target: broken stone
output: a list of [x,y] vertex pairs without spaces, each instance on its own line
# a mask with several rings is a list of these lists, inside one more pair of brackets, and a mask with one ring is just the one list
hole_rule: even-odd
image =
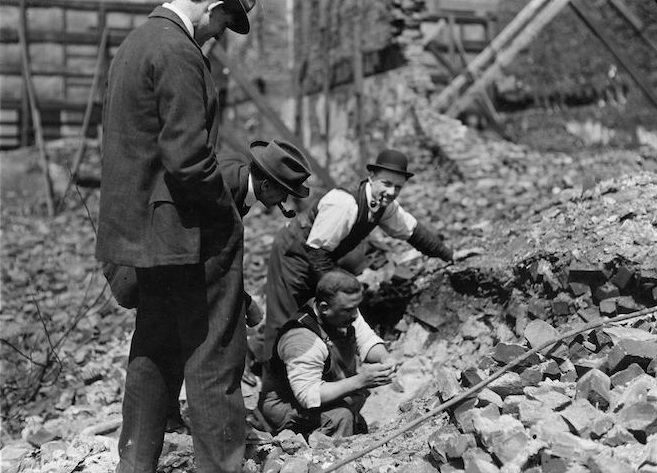
[[286,453],[290,454],[294,454],[301,450],[308,449],[309,447],[303,435],[294,433],[293,431],[286,429],[279,433],[273,440],[274,444],[280,446],[282,450]]
[[557,412],[551,412],[548,416],[540,420],[530,427],[530,431],[534,437],[549,445],[552,444],[554,438],[556,438],[566,433],[570,433],[570,427],[564,419]]
[[630,364],[635,363],[645,369],[653,359],[657,358],[657,343],[630,339],[622,339],[613,347],[607,358],[607,362],[610,373],[614,373],[627,368]]
[[573,382],[577,380],[577,374],[576,369],[573,363],[569,359],[565,359],[559,366],[561,373],[560,382]]
[[576,394],[576,399],[587,399],[591,404],[596,405],[601,409],[605,409],[609,406],[611,399],[611,395],[610,390],[611,382],[609,377],[601,371],[597,369],[591,369],[581,377],[577,383]]
[[470,448],[476,447],[476,441],[473,434],[462,434],[456,430],[452,425],[451,428],[444,428],[435,432],[429,437],[428,442],[430,449],[431,456],[437,461],[441,463],[446,463],[449,459],[460,458]]
[[450,399],[462,391],[458,378],[456,370],[444,366],[441,364],[434,366],[433,370],[434,380],[434,384],[437,390],[437,393],[442,401]]
[[631,363],[627,368],[612,375],[610,379],[612,386],[624,386],[634,379],[646,373],[644,371],[637,363]]
[[569,358],[573,361],[580,360],[580,359],[589,357],[593,353],[582,344],[583,343],[578,342],[574,342],[570,344],[568,350]]
[[601,439],[604,444],[611,447],[614,447],[631,443],[636,443],[637,441],[635,437],[626,429],[619,425],[614,425]]
[[616,298],[608,298],[600,301],[599,306],[600,315],[606,317],[614,317],[617,313],[617,305]]
[[566,473],[568,470],[568,465],[563,458],[556,457],[550,456],[547,452],[543,451],[541,454],[541,473]]
[[507,396],[513,394],[519,394],[523,392],[524,384],[522,379],[518,373],[508,372],[491,382],[488,387],[504,399]]
[[642,435],[651,435],[657,432],[657,407],[654,403],[644,401],[626,405],[618,414],[618,424],[631,432],[638,432]]
[[267,456],[264,463],[263,469],[263,473],[279,473],[282,467],[285,462],[281,457],[284,453],[280,447],[275,447]]
[[[545,321],[536,319],[530,322],[525,329],[524,336],[531,348],[536,348],[553,339],[558,336],[558,331]],[[554,346],[554,344],[545,348],[545,352],[551,350]]]
[[501,409],[504,407],[504,401],[498,394],[487,388],[483,388],[477,395],[479,401],[478,406],[484,407],[491,404]]
[[609,298],[616,297],[620,296],[620,292],[616,286],[608,282],[606,282],[595,290],[593,295],[594,301],[599,302]]
[[549,416],[552,410],[539,401],[527,399],[525,398],[518,403],[518,419],[526,426],[530,426]]
[[14,473],[18,472],[23,460],[35,450],[32,445],[25,441],[15,441],[4,446],[0,451],[0,471],[7,473]]
[[568,284],[573,295],[577,297],[578,296],[587,295],[585,294],[591,295],[591,290],[589,285],[587,284],[575,282],[572,282]]
[[473,317],[469,317],[460,327],[460,332],[464,339],[468,340],[474,340],[479,339],[483,335],[488,334],[490,330],[485,323],[477,320]]
[[60,440],[54,440],[41,445],[40,450],[40,454],[42,463],[48,463],[56,460],[66,455],[66,451],[68,447],[67,442]]
[[[657,388],[657,380],[653,377],[646,374],[643,374],[631,380],[625,388],[622,387],[616,388],[612,391],[612,396],[616,395],[612,406],[612,410],[616,411],[625,406],[640,402],[653,401],[657,401],[650,396],[650,393],[655,391]],[[620,395],[616,392],[620,390]]]
[[316,449],[328,449],[332,448],[336,446],[335,441],[333,438],[321,432],[317,431],[313,431],[308,438],[308,443],[311,448]]
[[648,341],[657,342],[657,334],[653,334],[646,330],[637,328],[618,326],[609,326],[603,328],[603,331],[610,336],[615,345],[624,339],[628,339],[642,341]]
[[534,318],[543,319],[547,319],[547,308],[549,303],[542,299],[536,298],[532,298],[529,302],[527,306],[527,310],[528,314]]
[[625,266],[620,266],[617,270],[613,277],[611,278],[610,282],[618,287],[622,291],[626,289],[629,286],[633,279],[634,275],[633,271]]
[[527,387],[524,391],[527,396],[531,399],[537,400],[547,407],[552,410],[557,410],[565,406],[571,402],[571,398],[551,387],[545,390],[543,385],[538,387]]
[[605,347],[612,345],[611,337],[607,334],[601,329],[595,329],[590,333],[589,337],[591,341],[595,344],[598,351]]
[[595,306],[588,306],[588,307],[578,310],[578,314],[584,322],[588,323],[596,320],[601,318],[601,312],[599,308]]
[[588,467],[592,473],[635,473],[635,469],[633,466],[610,455],[602,455],[600,456],[590,457],[587,462]]
[[452,411],[454,418],[459,426],[463,432],[467,433],[473,431],[472,420],[472,412],[469,412],[474,409],[477,402],[477,398],[468,398],[458,404],[454,406]]
[[[516,359],[518,357],[524,355],[527,351],[527,349],[521,345],[501,342],[495,346],[492,356],[498,362],[505,365]],[[533,354],[521,362],[519,366],[530,366],[539,363],[540,360],[537,354]]]
[[555,298],[551,300],[551,307],[553,315],[558,316],[564,316],[570,314],[570,308],[572,303],[572,299],[565,293],[560,293]]
[[525,386],[537,385],[539,383],[543,380],[543,374],[541,370],[540,366],[534,366],[525,369],[519,374]]
[[617,311],[620,314],[627,314],[638,311],[641,308],[632,297],[628,296],[622,296],[617,298],[616,297]]
[[291,457],[285,461],[280,470],[280,473],[307,473],[308,471],[309,462],[307,459],[299,457]]
[[597,455],[601,452],[604,447],[598,443],[578,436],[571,433],[563,433],[553,437],[548,452],[557,457],[581,463],[586,461],[589,457]]
[[463,371],[461,375],[461,381],[464,387],[470,387],[476,385],[486,378],[485,373],[481,370],[477,368],[471,367]]
[[606,280],[606,276],[602,270],[596,267],[582,263],[573,263],[567,268],[568,278],[568,282],[577,282],[589,285],[596,285]]
[[[431,463],[426,460],[422,458],[414,458],[411,462],[404,465],[397,469],[397,472],[402,473],[435,473],[436,469]],[[354,467],[354,473],[358,471]],[[338,471],[342,472],[342,468]]]
[[561,411],[559,413],[570,426],[575,433],[583,437],[588,437],[591,431],[591,427],[595,421],[604,417],[604,413],[598,410],[585,399],[577,399],[570,405]]
[[492,456],[480,448],[476,447],[470,449],[464,453],[463,458],[464,465],[466,473],[499,473],[499,469],[493,462]]
[[529,437],[524,428],[521,422],[509,415],[503,415],[494,420],[479,417],[474,420],[474,426],[476,431],[481,437],[483,444],[504,464],[509,462],[519,455],[529,441]]

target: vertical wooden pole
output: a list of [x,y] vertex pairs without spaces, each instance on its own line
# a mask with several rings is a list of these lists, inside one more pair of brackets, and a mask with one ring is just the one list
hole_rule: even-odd
[[453,65],[456,63],[455,52],[454,35],[456,34],[455,27],[455,18],[453,14],[448,15],[448,27],[449,35],[448,42],[448,55],[450,63]]
[[368,157],[366,152],[364,120],[363,114],[364,98],[364,78],[363,65],[362,42],[363,18],[363,0],[355,0],[352,31],[353,31],[353,58],[354,82],[355,104],[355,122],[356,137],[358,144],[358,153],[361,169],[361,175],[366,175],[366,166],[368,162]]
[[321,3],[322,25],[322,42],[324,79],[323,86],[324,106],[325,138],[326,168],[328,168],[331,162],[330,145],[330,99],[331,77],[331,56],[330,52],[331,44],[331,0],[326,0]]
[[37,101],[31,74],[29,50],[27,40],[27,23],[26,0],[22,0],[20,9],[21,11],[21,18],[18,25],[19,43],[20,43],[23,74],[31,111],[33,125],[35,129],[35,138],[40,158],[43,173],[48,215],[52,217],[55,210],[53,189],[49,169],[49,160],[46,152],[41,121],[40,112],[37,105]]
[[309,9],[306,6],[307,0],[292,0],[294,4],[293,7],[293,24],[292,26],[294,33],[293,39],[294,49],[293,59],[294,63],[294,78],[293,82],[294,92],[294,104],[295,108],[294,117],[294,130],[296,134],[303,143],[304,140],[304,129],[303,122],[304,114],[303,110],[304,106],[304,90],[306,71],[308,64],[308,53],[309,39],[307,33],[307,24],[305,12]]

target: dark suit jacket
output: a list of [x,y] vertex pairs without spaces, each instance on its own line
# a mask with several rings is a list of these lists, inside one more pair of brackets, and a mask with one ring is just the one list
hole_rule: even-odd
[[146,23],[134,30],[120,46],[111,65],[103,115],[103,148],[100,210],[96,256],[101,261],[136,267],[198,263],[211,256],[225,256],[227,262],[231,261],[242,241],[242,225],[231,196],[225,185],[216,160],[214,147],[218,130],[218,100],[208,64],[199,46],[185,28],[180,18],[170,10],[158,6],[150,15]]
[[248,190],[248,180],[250,172],[250,165],[251,159],[245,156],[236,154],[237,155],[223,155],[218,157],[218,163],[225,182],[229,189],[241,217],[244,217],[251,208],[245,206],[245,201]]

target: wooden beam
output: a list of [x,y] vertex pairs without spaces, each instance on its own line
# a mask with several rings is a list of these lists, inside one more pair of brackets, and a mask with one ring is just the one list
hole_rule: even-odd
[[363,0],[356,0],[354,5],[353,26],[352,25],[354,60],[354,84],[355,106],[355,125],[356,138],[358,145],[358,158],[360,163],[362,175],[366,175],[367,171],[366,166],[368,162],[363,111],[364,101],[364,84],[363,61],[362,49],[363,43],[362,35],[363,15]]
[[323,110],[325,130],[325,143],[326,166],[329,167],[331,162],[330,143],[331,120],[330,109],[331,85],[331,7],[333,3],[331,0],[320,0],[321,32],[321,42],[320,47],[323,66],[323,77],[322,92],[324,99],[324,106]]
[[305,146],[301,140],[291,131],[267,101],[265,97],[259,92],[248,77],[242,70],[237,61],[232,59],[221,45],[216,45],[213,49],[213,53],[229,70],[236,83],[244,90],[251,99],[262,115],[267,118],[281,136],[284,139],[294,144],[307,156],[312,169],[319,179],[328,187],[335,187],[335,182],[326,168],[322,167]]
[[[110,0],[100,3],[96,0],[27,0],[25,4],[26,8],[59,8],[86,11],[97,11],[101,4],[107,12],[137,13],[146,14],[150,13],[155,7],[161,4],[161,2],[146,2],[114,1]],[[21,0],[0,0],[0,6],[10,6],[21,7]]]
[[[470,64],[471,69],[477,73],[494,60],[499,51],[509,43],[513,37],[517,35],[536,14],[537,12],[548,4],[550,0],[531,0],[513,19]],[[449,86],[442,90],[434,102],[434,104],[440,112],[446,110],[461,93],[462,89],[468,82],[467,76],[461,74],[452,81]]]
[[[50,43],[64,45],[68,44],[85,45],[98,45],[98,36],[102,31],[78,32],[44,31],[30,31],[30,43]],[[15,30],[4,28],[0,30],[0,44],[13,44],[19,42],[19,33]],[[111,47],[119,46],[128,34],[129,30],[113,30],[108,39],[108,45]]]
[[54,216],[55,207],[52,183],[50,178],[49,161],[44,142],[40,114],[37,103],[36,93],[30,71],[30,58],[26,35],[27,24],[26,19],[26,15],[25,0],[21,4],[21,15],[18,24],[18,28],[24,76],[31,112],[32,120],[35,130],[35,138],[38,148],[44,181],[44,189],[46,196],[47,210],[50,217]]
[[458,115],[461,111],[465,110],[472,101],[475,94],[483,90],[500,74],[502,69],[510,64],[518,53],[528,45],[542,30],[569,2],[569,0],[552,0],[530,20],[522,30],[503,49],[498,50],[493,63],[482,72],[478,74],[475,82],[468,86],[452,104],[447,108],[446,113],[453,117]]
[[105,27],[100,40],[97,63],[95,68],[93,80],[89,95],[80,133],[80,142],[70,172],[70,176],[60,202],[60,209],[63,204],[67,194],[73,182],[77,179],[80,166],[86,150],[86,137],[91,121],[93,106],[96,99],[97,90],[98,90],[105,60],[105,51],[107,47],[107,41],[109,33],[109,28]]
[[[93,77],[93,72],[80,70],[75,68],[57,67],[58,68],[40,69],[31,71],[33,77],[40,76],[54,76],[70,78],[82,78],[91,80]],[[5,76],[22,76],[23,73],[21,64],[2,64],[0,67],[0,75]]]
[[604,31],[604,27],[598,24],[596,20],[588,14],[579,0],[571,0],[571,6],[575,12],[586,25],[611,53],[616,59],[619,65],[624,68],[633,79],[649,100],[657,107],[657,99],[649,83],[640,70],[631,60],[627,54],[619,47],[614,44]]
[[642,40],[654,51],[657,52],[657,44],[645,34],[645,27],[640,19],[636,17],[625,3],[621,0],[609,0],[611,4],[616,10],[633,28],[639,35]]

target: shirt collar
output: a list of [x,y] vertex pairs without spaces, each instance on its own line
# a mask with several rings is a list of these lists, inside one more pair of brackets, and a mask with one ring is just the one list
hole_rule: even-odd
[[256,198],[253,182],[252,176],[249,172],[248,181],[248,186],[247,193],[245,197],[244,204],[245,207],[250,207],[254,205],[257,201],[257,196]]
[[165,8],[169,9],[179,16],[183,22],[185,26],[192,38],[194,38],[194,27],[192,22],[187,15],[183,12],[176,6],[168,2],[161,5]]

